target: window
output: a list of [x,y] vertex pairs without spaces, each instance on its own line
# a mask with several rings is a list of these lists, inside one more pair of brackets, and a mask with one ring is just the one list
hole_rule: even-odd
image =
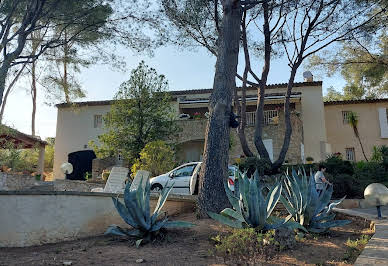
[[101,128],[102,126],[102,115],[94,115],[94,128]]
[[346,160],[351,161],[355,161],[355,149],[353,148],[347,148],[345,149],[346,151]]
[[[279,115],[278,110],[266,110],[268,111],[264,111],[264,125],[270,125],[270,124],[274,125],[278,124],[279,119]],[[255,123],[256,113],[254,112],[246,112],[246,124],[249,126],[253,126]]]
[[279,121],[278,114],[278,110],[267,110],[269,111],[264,111],[264,125],[274,124],[278,124],[278,119]]
[[351,111],[342,111],[342,116],[343,124],[348,124],[349,122],[349,117],[351,113]]
[[246,124],[249,126],[253,126],[255,123],[255,112],[246,112]]
[[173,177],[177,177],[190,176],[192,175],[193,171],[196,166],[195,163],[194,165],[190,165],[180,168],[173,172]]

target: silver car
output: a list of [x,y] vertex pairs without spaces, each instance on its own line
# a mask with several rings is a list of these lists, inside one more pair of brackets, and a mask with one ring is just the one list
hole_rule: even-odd
[[[153,192],[157,192],[164,188],[166,185],[174,183],[174,186],[171,193],[176,194],[192,195],[198,193],[198,179],[201,166],[202,162],[190,162],[182,165],[166,173],[150,179],[151,189]],[[228,185],[231,190],[234,191],[234,176],[235,172],[239,169],[235,166],[229,166],[228,177]]]

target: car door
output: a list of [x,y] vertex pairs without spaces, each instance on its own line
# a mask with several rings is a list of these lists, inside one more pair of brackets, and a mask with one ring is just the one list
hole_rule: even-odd
[[172,193],[177,194],[189,194],[190,179],[197,164],[187,164],[174,170],[170,175],[170,177],[174,183],[174,186],[172,190]]
[[190,194],[193,195],[198,193],[198,188],[197,190],[199,183],[199,174],[201,167],[201,163],[198,163],[193,172],[192,176],[190,180]]

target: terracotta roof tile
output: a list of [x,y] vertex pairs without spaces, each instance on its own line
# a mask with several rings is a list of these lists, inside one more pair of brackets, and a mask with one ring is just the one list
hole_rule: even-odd
[[[71,107],[88,106],[111,105],[114,101],[112,100],[104,100],[100,101],[87,101],[83,102],[65,103],[61,103],[56,105],[57,108]],[[184,95],[195,94],[204,94],[211,93],[213,89],[194,89],[192,90],[185,90],[169,91],[170,94],[175,98],[178,96]],[[296,82],[293,87],[316,86],[320,86],[322,85],[322,81],[314,81],[312,82]],[[271,89],[286,88],[288,84],[286,83],[281,83],[277,84],[271,84],[267,85],[267,89]],[[258,88],[254,87],[248,87],[247,90],[255,90]]]

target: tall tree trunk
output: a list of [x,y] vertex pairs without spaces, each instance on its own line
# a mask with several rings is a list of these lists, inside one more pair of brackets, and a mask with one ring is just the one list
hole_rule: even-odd
[[5,89],[6,78],[10,67],[11,62],[7,59],[3,61],[0,68],[0,105],[2,105],[3,97]]
[[238,93],[237,88],[235,90],[234,101],[238,116],[239,116],[239,125],[237,129],[237,134],[239,138],[242,149],[243,152],[245,156],[250,157],[254,156],[253,152],[250,150],[246,137],[245,133],[246,121],[246,84],[248,69],[246,68],[244,72],[243,78],[242,95],[241,105],[240,102]]
[[264,124],[264,117],[265,93],[268,75],[269,74],[271,58],[271,36],[269,22],[269,10],[268,1],[263,1],[263,8],[264,22],[263,26],[264,38],[264,64],[258,90],[258,96],[256,114],[255,128],[254,141],[256,148],[261,158],[270,159],[268,152],[264,145],[262,137],[262,133]]
[[65,43],[63,47],[64,51],[64,55],[63,66],[64,70],[63,81],[63,86],[65,97],[65,99],[66,103],[70,103],[70,95],[69,97],[70,91],[69,93],[68,75],[67,67],[68,59],[69,49],[67,41],[67,33],[65,29],[64,35],[65,39]]
[[277,160],[273,163],[272,168],[273,171],[275,171],[281,167],[282,163],[283,163],[288,150],[291,138],[292,132],[291,118],[290,111],[290,98],[293,86],[296,73],[297,69],[298,69],[299,65],[295,66],[291,69],[290,77],[288,82],[287,89],[284,106],[285,124],[285,135],[283,140],[283,144]]
[[3,119],[5,108],[5,104],[6,106],[7,99],[12,89],[21,75],[25,68],[27,64],[26,62],[22,67],[17,73],[17,75],[16,75],[8,86],[1,105],[0,116],[0,123],[1,125]]
[[246,137],[245,133],[246,121],[246,95],[247,83],[248,75],[250,67],[250,61],[248,49],[247,45],[246,30],[246,10],[243,15],[242,24],[241,22],[242,30],[242,39],[245,58],[245,67],[243,75],[243,79],[241,101],[241,106],[240,103],[237,88],[235,89],[234,102],[237,109],[237,113],[240,118],[239,121],[239,125],[237,129],[237,132],[243,152],[245,156],[250,157],[254,156],[253,152],[250,149]]
[[361,149],[364,157],[367,162],[368,162],[367,156],[366,156],[363,145],[362,144],[360,136],[358,130],[357,125],[352,125],[354,132],[354,133],[360,144]]
[[360,138],[359,136],[358,138],[362,151],[363,155],[366,161],[368,162],[368,159],[366,155]]
[[32,64],[31,71],[31,75],[32,79],[31,88],[32,106],[32,111],[31,130],[31,135],[34,136],[35,136],[35,127],[36,109],[36,100],[37,96],[36,77],[36,62],[33,62]]
[[209,103],[209,111],[210,115],[206,129],[203,162],[200,174],[200,178],[198,202],[200,216],[206,217],[208,211],[219,212],[226,207],[230,205],[224,190],[224,183],[228,175],[229,146],[230,120],[233,91],[236,85],[235,80],[237,71],[240,35],[240,25],[242,17],[242,8],[239,0],[222,0],[223,10],[222,26],[218,43],[218,53],[212,94]]

